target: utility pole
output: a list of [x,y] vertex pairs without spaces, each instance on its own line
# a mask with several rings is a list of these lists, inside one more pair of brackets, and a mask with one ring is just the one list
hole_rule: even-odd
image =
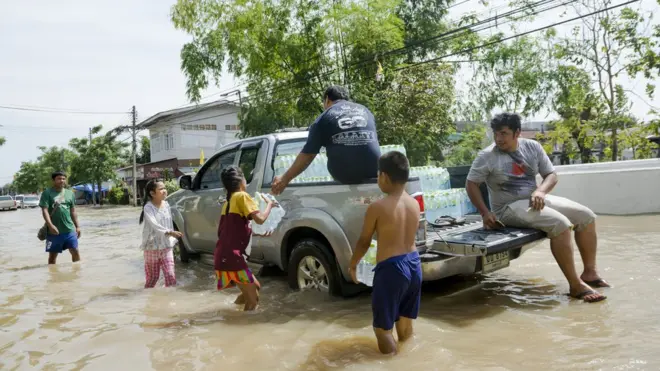
[[[92,198],[92,205],[96,205],[96,193],[94,188],[95,184],[94,185],[95,181],[92,176],[91,182]],[[87,151],[89,152],[91,148],[92,144],[92,128],[89,128],[89,140],[88,147]]]
[[132,118],[132,126],[131,130],[132,134],[132,149],[133,171],[132,184],[133,202],[133,206],[137,207],[137,182],[136,184],[137,174],[136,154],[137,148],[137,126],[136,128],[137,120],[137,114],[136,107],[132,106],[131,114]]

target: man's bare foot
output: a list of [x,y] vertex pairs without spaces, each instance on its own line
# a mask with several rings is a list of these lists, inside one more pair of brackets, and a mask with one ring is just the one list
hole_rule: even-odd
[[602,301],[606,299],[607,297],[594,290],[586,284],[582,284],[578,289],[571,289],[569,295],[573,298],[577,299],[582,300],[588,303],[593,303]]

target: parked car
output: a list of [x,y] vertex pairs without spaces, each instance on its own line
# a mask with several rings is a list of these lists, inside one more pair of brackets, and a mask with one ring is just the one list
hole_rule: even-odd
[[14,198],[17,204],[17,208],[22,209],[23,207],[23,203],[24,195],[15,195]]
[[[352,284],[348,270],[353,249],[361,231],[364,216],[370,200],[383,196],[374,179],[364,184],[344,185],[333,181],[325,182],[290,184],[277,200],[287,213],[270,236],[252,236],[250,262],[278,267],[287,273],[289,285],[294,289],[313,289],[340,295],[349,295],[356,291],[357,285]],[[216,242],[220,211],[218,203],[226,194],[221,184],[220,171],[230,165],[238,165],[245,173],[248,193],[263,192],[269,194],[274,173],[274,159],[278,156],[298,153],[306,142],[307,131],[279,133],[239,140],[223,147],[205,163],[194,177],[186,175],[179,178],[180,190],[168,196],[175,227],[185,235],[180,241],[181,260],[185,262],[195,253],[211,262]],[[417,237],[417,245],[421,256],[424,280],[429,281],[460,274],[487,273],[503,268],[544,237],[539,231],[508,228],[500,231],[485,231],[478,216],[469,218],[465,224],[451,227],[427,228],[424,211],[424,201],[419,179],[414,177],[409,179],[407,190],[419,203],[422,210]]]
[[17,210],[18,206],[18,204],[12,196],[7,195],[5,196],[0,196],[0,210]]
[[39,197],[31,195],[30,195],[23,197],[22,206],[24,208],[35,208],[39,206]]

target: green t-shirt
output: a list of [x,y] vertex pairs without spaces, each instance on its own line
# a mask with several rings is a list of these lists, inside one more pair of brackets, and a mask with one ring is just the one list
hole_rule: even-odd
[[[42,193],[39,204],[40,208],[48,208],[48,211],[51,216],[51,221],[57,228],[60,234],[68,233],[76,230],[71,216],[71,212],[75,206],[75,197],[73,192],[67,188],[59,192],[53,188],[49,188]],[[56,211],[53,214],[53,209],[56,204],[60,204]]]

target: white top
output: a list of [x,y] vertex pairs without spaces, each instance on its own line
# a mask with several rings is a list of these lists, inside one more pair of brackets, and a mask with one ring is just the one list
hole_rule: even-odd
[[172,248],[177,244],[177,239],[171,236],[167,236],[164,234],[174,230],[169,204],[165,201],[163,201],[160,208],[158,208],[150,202],[147,202],[144,207],[144,227],[142,235],[142,242],[140,246],[141,250],[163,250]]

